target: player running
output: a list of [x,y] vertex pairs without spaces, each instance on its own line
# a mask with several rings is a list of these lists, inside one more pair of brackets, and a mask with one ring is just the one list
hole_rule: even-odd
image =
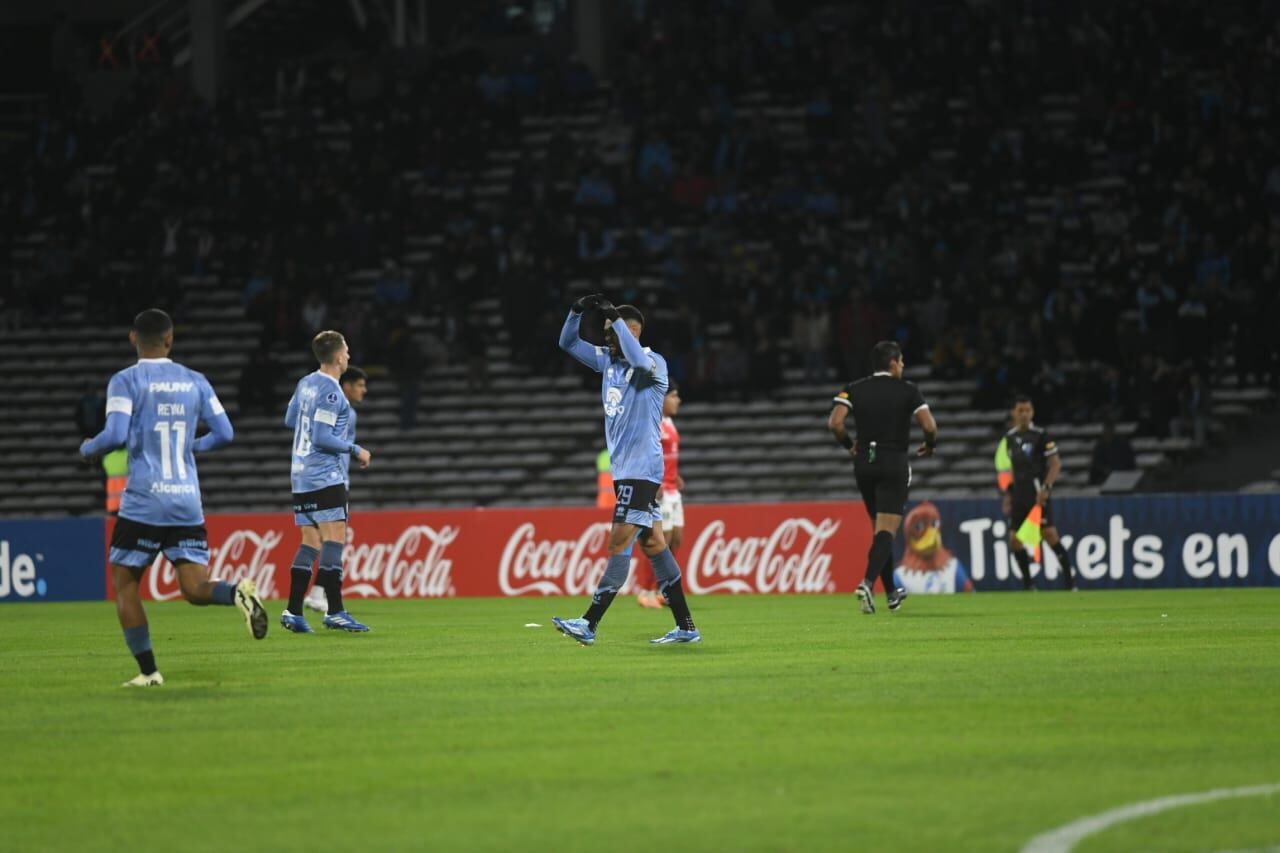
[[[663,532],[672,553],[676,555],[682,542],[684,523],[684,517],[681,491],[685,482],[678,472],[679,434],[673,419],[678,412],[681,402],[677,384],[672,380],[663,401],[663,417],[661,423],[661,440],[664,469],[662,484],[659,493]],[[638,564],[636,573],[637,601],[641,606],[653,609],[661,609],[667,603],[658,591],[655,573],[650,563],[645,561]]]
[[[142,574],[160,551],[173,563],[183,597],[193,605],[237,606],[255,640],[264,638],[269,622],[251,578],[235,584],[210,580],[207,569],[209,552],[194,454],[221,448],[233,440],[233,429],[222,405],[205,376],[170,360],[174,325],[166,312],[151,308],[136,315],[129,338],[138,355],[138,363],[115,374],[108,383],[107,421],[102,433],[81,443],[80,454],[89,460],[121,447],[127,447],[129,476],[112,537],[109,556],[117,613],[128,648],[138,663],[140,674],[123,685],[127,687],[164,685],[164,679],[157,667],[138,587]],[[211,430],[207,434],[195,437],[201,421]]]
[[[875,528],[865,576],[856,591],[863,613],[874,614],[873,590],[876,578],[880,577],[885,588],[889,610],[896,611],[907,597],[907,590],[894,585],[892,545],[893,538],[901,524],[911,478],[908,450],[911,420],[915,418],[924,432],[924,441],[917,450],[917,456],[932,456],[936,445],[937,425],[917,386],[902,379],[904,364],[900,346],[892,340],[877,343],[872,352],[872,376],[848,384],[834,398],[827,425],[838,442],[854,457],[856,482]],[[853,415],[857,430],[856,442],[846,431],[845,419]]]
[[324,628],[354,632],[366,632],[370,628],[354,619],[342,606],[342,555],[346,537],[348,513],[347,485],[349,457],[356,458],[362,469],[370,466],[371,454],[347,437],[349,428],[354,429],[354,412],[338,381],[350,364],[347,342],[337,331],[322,331],[312,340],[312,349],[320,368],[299,380],[286,412],[284,424],[294,430],[291,477],[295,524],[301,528],[301,543],[291,565],[291,581],[288,607],[281,615],[280,624],[293,633],[314,633],[302,614],[304,597],[311,582],[311,566],[319,556],[319,569],[316,582],[326,593],[327,613],[323,620]]
[[1016,534],[1034,506],[1040,506],[1042,513],[1041,525],[1043,538],[1056,555],[1062,568],[1065,589],[1073,591],[1077,589],[1069,555],[1053,522],[1050,496],[1053,485],[1060,475],[1062,466],[1058,448],[1045,430],[1034,425],[1034,405],[1028,396],[1017,396],[1012,412],[1014,427],[1003,438],[1012,475],[1011,485],[1003,492],[1002,507],[1009,520],[1010,546],[1026,590],[1035,589],[1030,569],[1031,558],[1024,544]]
[[[356,438],[357,407],[362,403],[367,393],[367,374],[361,368],[350,366],[342,373],[339,382],[344,395],[352,407],[345,436],[346,440],[354,443]],[[320,613],[328,613],[327,598],[323,587],[318,583],[313,585],[304,602],[305,607]],[[345,455],[340,458],[344,475],[344,483],[349,491],[350,487],[349,466],[350,455]],[[306,533],[311,528],[304,528],[304,538]]]
[[[602,374],[602,397],[606,437],[617,499],[608,544],[609,561],[584,617],[573,619],[552,618],[559,631],[587,646],[594,643],[598,624],[627,578],[630,566],[629,547],[637,539],[653,566],[660,590],[668,599],[677,627],[652,643],[661,644],[701,642],[701,636],[694,624],[682,589],[680,568],[666,542],[656,496],[664,475],[660,428],[664,399],[669,383],[666,360],[638,342],[644,323],[642,312],[630,305],[614,307],[602,294],[582,298],[573,304],[561,332],[559,346],[583,364]],[[604,315],[606,347],[592,346],[578,335],[583,312],[590,307]]]

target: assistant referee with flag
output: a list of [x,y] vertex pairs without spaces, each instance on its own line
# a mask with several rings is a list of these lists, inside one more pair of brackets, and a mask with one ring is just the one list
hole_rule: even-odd
[[1034,407],[1029,397],[1018,396],[1012,411],[1013,427],[1001,441],[1004,454],[997,450],[997,472],[1007,463],[1012,477],[1007,488],[1002,476],[1003,509],[1009,520],[1010,546],[1026,590],[1035,589],[1030,570],[1031,556],[1027,551],[1027,544],[1038,549],[1040,536],[1054,552],[1061,566],[1066,589],[1075,591],[1076,585],[1070,559],[1053,522],[1050,494],[1062,468],[1058,448],[1046,431],[1033,423]]

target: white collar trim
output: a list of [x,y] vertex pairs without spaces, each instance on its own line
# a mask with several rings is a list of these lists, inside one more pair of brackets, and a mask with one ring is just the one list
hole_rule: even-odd
[[876,376],[887,376],[892,378],[892,374],[887,371],[880,371],[873,373],[873,377]]
[[137,364],[159,364],[172,363],[171,358],[165,357],[160,358],[139,358]]

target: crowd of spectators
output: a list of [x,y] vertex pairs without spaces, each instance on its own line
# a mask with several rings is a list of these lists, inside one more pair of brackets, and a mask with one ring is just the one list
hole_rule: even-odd
[[[1203,441],[1210,390],[1226,375],[1228,354],[1241,381],[1280,382],[1280,150],[1274,129],[1280,114],[1280,24],[1265,0],[1228,5],[1188,2],[1180,15],[1160,15],[1147,4],[1020,2],[948,4],[885,0],[784,21],[759,2],[632,3],[605,85],[577,57],[533,52],[502,61],[470,47],[416,65],[369,54],[290,65],[207,108],[172,72],[147,72],[109,112],[74,103],[37,128],[32,155],[0,189],[0,215],[11,235],[41,227],[49,235],[32,265],[17,270],[1,311],[10,323],[49,321],[65,292],[82,290],[96,316],[121,319],[136,306],[180,298],[179,275],[214,275],[242,292],[245,313],[265,330],[240,394],[246,406],[270,406],[256,379],[272,375],[272,347],[298,345],[321,326],[342,328],[359,363],[386,366],[402,388],[404,425],[412,426],[422,371],[443,364],[463,364],[472,387],[485,387],[490,320],[471,309],[478,299],[498,297],[514,360],[548,373],[567,369],[554,343],[575,281],[641,307],[649,316],[649,336],[690,396],[767,394],[790,365],[811,382],[836,384],[865,373],[870,344],[887,336],[902,342],[908,364],[931,364],[936,377],[978,379],[974,406],[1000,409],[1015,391],[1030,391],[1047,421],[1138,420],[1146,433],[1184,432]],[[478,191],[494,166],[511,168],[500,195]],[[348,276],[359,269],[373,286],[353,289]]]

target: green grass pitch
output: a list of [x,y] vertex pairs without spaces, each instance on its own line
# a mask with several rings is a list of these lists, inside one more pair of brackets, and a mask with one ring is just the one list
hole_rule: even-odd
[[[252,642],[235,611],[173,603],[148,606],[164,687],[125,691],[118,684],[135,673],[109,603],[3,606],[0,618],[0,850],[878,850],[1017,850],[1034,835],[1079,818],[1160,796],[1280,782],[1280,590],[999,594],[911,599],[899,614],[859,615],[853,597],[702,597],[692,602],[705,641],[699,646],[653,647],[646,642],[669,628],[669,617],[617,600],[593,648],[582,648],[550,628],[551,615],[579,616],[584,600],[545,599],[349,602],[352,612],[375,628],[369,635],[288,635],[274,623],[265,641]],[[1280,846],[1280,794],[1189,807],[1109,829],[1081,843],[1079,850],[1242,850]]]

